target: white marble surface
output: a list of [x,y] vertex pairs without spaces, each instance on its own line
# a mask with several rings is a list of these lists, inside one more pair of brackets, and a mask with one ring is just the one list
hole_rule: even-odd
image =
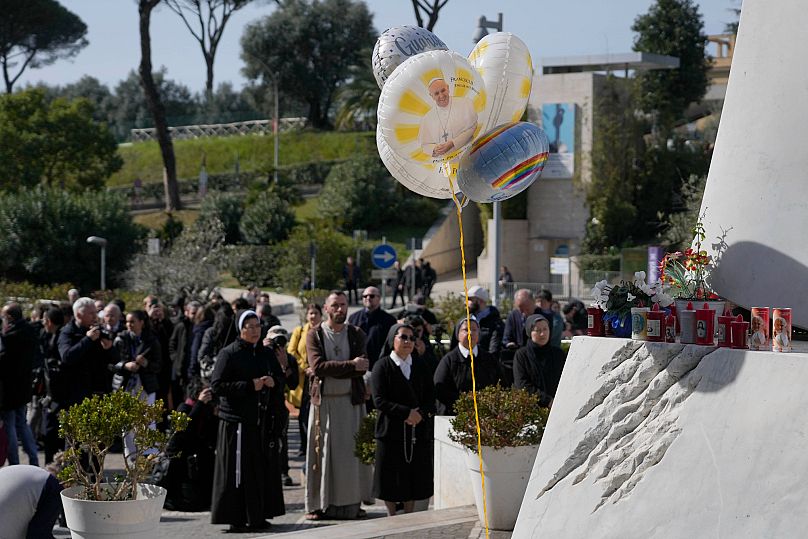
[[[714,273],[712,284],[719,294],[742,306],[793,307],[793,324],[808,328],[808,251],[805,247],[805,231],[808,227],[808,209],[805,197],[808,152],[805,148],[805,135],[808,122],[808,101],[805,97],[808,86],[808,52],[801,39],[808,24],[808,11],[804,0],[744,0],[723,110],[702,204],[707,237],[704,247],[713,254],[723,251],[721,262]],[[726,245],[718,249],[720,236]]]
[[466,451],[461,445],[449,440],[450,422],[454,416],[436,416],[434,423],[434,487],[433,504],[435,510],[470,505],[474,505],[475,501],[470,479],[465,460]]
[[611,338],[575,337],[549,421],[522,505],[513,537],[622,538],[724,537],[728,538],[803,537],[808,526],[808,481],[808,458],[804,457],[807,428],[804,419],[808,396],[803,388],[808,382],[808,353],[786,354],[647,343]]

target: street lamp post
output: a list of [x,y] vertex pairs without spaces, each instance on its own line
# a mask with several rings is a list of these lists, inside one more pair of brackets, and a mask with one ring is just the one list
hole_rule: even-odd
[[106,290],[105,271],[105,249],[108,241],[104,238],[96,236],[91,236],[86,239],[86,243],[100,246],[101,252],[100,279],[100,290]]
[[278,84],[278,73],[274,71],[273,76],[274,110],[274,168],[273,166],[274,172],[273,178],[276,185],[278,184],[279,147],[279,107]]
[[[498,287],[498,271],[500,266],[501,226],[501,202],[493,202],[493,211],[494,231],[492,245],[492,262],[493,268],[491,286],[492,293],[491,296],[493,305],[497,306],[499,302]],[[499,12],[497,21],[488,21],[485,16],[481,16],[478,20],[478,26],[472,38],[475,44],[488,35],[488,29],[492,29],[500,32],[503,30],[503,14]]]

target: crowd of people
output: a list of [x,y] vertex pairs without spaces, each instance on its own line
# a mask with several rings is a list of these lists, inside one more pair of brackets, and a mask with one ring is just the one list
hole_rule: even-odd
[[[305,306],[305,322],[289,334],[272,313],[268,294],[253,291],[230,303],[215,294],[207,303],[174,301],[170,306],[151,294],[132,310],[119,300],[109,302],[74,296],[68,304],[39,304],[25,317],[21,305],[11,302],[2,309],[3,331],[0,352],[0,408],[10,464],[19,464],[19,443],[32,466],[39,466],[37,441],[43,445],[46,465],[65,447],[58,433],[58,413],[91,395],[118,390],[130,391],[151,403],[161,399],[167,411],[177,409],[191,416],[191,426],[172,439],[160,483],[168,489],[166,508],[189,511],[210,510],[213,524],[229,524],[232,531],[266,530],[269,519],[285,513],[283,485],[290,485],[288,448],[289,404],[299,409],[300,456],[305,456],[305,507],[308,520],[362,518],[362,505],[381,498],[390,513],[413,511],[415,502],[432,496],[432,424],[434,415],[452,415],[457,397],[472,388],[471,355],[478,389],[497,384],[522,388],[538,396],[541,406],[551,407],[565,361],[559,342],[581,312],[573,301],[558,313],[548,291],[535,298],[528,289],[515,292],[513,311],[504,319],[481,286],[469,289],[470,316],[455,326],[448,352],[433,335],[438,323],[421,293],[394,315],[382,308],[380,291],[371,285],[361,291],[362,308],[348,317],[349,296],[342,290],[331,291],[324,303]],[[375,466],[364,465],[354,454],[355,436],[368,412],[377,409]],[[133,441],[124,435],[122,450],[126,459],[134,452]]]
[[[406,302],[412,302],[417,295],[429,299],[433,288],[437,281],[437,273],[429,261],[420,258],[403,267],[397,259],[393,264],[392,269],[394,276],[385,280],[385,286],[392,291],[392,301],[389,308],[395,308],[400,299],[402,308],[406,306]],[[361,268],[357,265],[352,257],[348,257],[343,267],[342,274],[349,305],[359,304],[358,286],[362,279]],[[306,280],[301,288],[310,289],[310,280]]]

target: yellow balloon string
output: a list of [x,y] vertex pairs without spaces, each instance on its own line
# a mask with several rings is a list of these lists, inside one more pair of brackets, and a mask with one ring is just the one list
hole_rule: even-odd
[[481,450],[481,432],[476,393],[476,379],[474,371],[474,357],[473,348],[471,342],[471,332],[469,326],[470,315],[468,289],[466,273],[466,264],[464,248],[464,240],[462,220],[462,204],[466,202],[465,197],[462,203],[457,199],[453,182],[457,170],[446,161],[444,167],[449,182],[453,200],[456,206],[456,210],[459,227],[459,235],[461,255],[461,265],[465,298],[469,356],[471,357],[472,380],[472,390],[476,427],[479,468],[481,474],[484,523],[486,535],[486,539],[489,539],[489,530],[487,514],[487,504],[485,486],[485,478]]

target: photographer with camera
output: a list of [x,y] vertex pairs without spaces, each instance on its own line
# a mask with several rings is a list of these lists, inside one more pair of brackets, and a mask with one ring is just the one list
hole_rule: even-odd
[[[298,365],[294,356],[289,355],[286,350],[289,339],[289,335],[286,329],[279,325],[275,325],[268,330],[263,342],[264,346],[272,349],[278,362],[286,377],[285,389],[292,390],[298,388],[299,380]],[[289,411],[284,403],[282,414],[279,420],[283,427],[280,439],[279,460],[282,482],[284,486],[293,486],[294,482],[289,475],[288,440]]]
[[112,374],[107,367],[117,361],[111,336],[103,331],[98,324],[96,307],[92,298],[82,297],[75,301],[72,306],[74,318],[61,329],[58,340],[58,349],[60,357],[60,374],[62,375],[65,391],[61,408],[66,409],[95,393],[106,393],[110,391]]

